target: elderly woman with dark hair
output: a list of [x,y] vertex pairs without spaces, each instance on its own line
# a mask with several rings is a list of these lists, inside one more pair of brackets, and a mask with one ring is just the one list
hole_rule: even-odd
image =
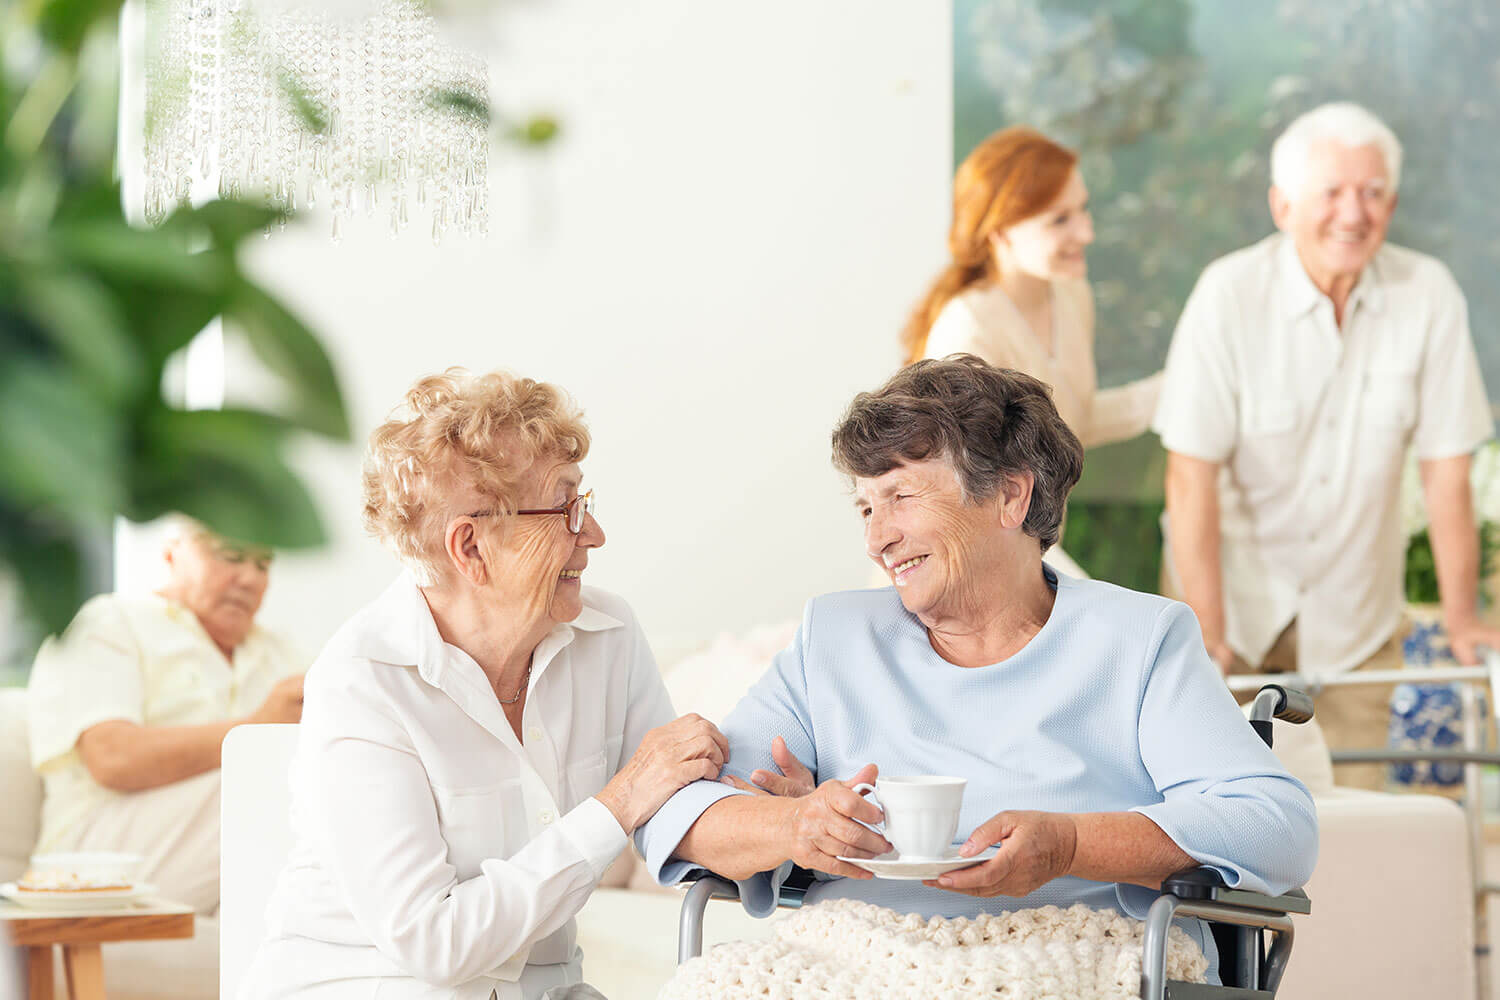
[[[723,723],[731,754],[724,772],[742,783],[696,782],[677,792],[636,836],[649,867],[664,884],[702,867],[738,881],[747,909],[769,913],[792,862],[821,873],[807,900],[849,896],[922,915],[956,916],[1077,902],[1142,916],[1165,876],[1196,864],[1215,867],[1231,885],[1277,894],[1308,879],[1316,856],[1316,821],[1311,799],[1248,727],[1206,653],[1196,620],[1186,605],[1094,581],[1075,580],[1044,565],[1041,554],[1057,540],[1067,494],[1080,475],[1083,452],[1038,380],[964,354],[904,368],[878,391],[858,395],[833,435],[834,463],[853,480],[867,553],[889,576],[892,587],[827,595],[809,602],[797,637]],[[892,848],[862,823],[880,821],[880,810],[853,789],[878,767],[891,775],[958,775],[968,780],[958,829],[964,858],[999,845],[990,860],[925,881],[881,881],[839,857],[871,858]],[[807,771],[804,795],[749,795],[743,783],[794,757]],[[1215,952],[1202,926],[1188,928],[1212,961]]]

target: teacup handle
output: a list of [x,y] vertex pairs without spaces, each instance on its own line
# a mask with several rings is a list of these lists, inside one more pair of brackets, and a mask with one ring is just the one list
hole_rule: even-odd
[[[855,793],[866,797],[881,810],[883,816],[885,814],[885,810],[876,793],[875,785],[863,781],[851,789]],[[859,823],[872,831],[884,837],[884,822],[878,825],[873,825],[854,818],[855,822]]]

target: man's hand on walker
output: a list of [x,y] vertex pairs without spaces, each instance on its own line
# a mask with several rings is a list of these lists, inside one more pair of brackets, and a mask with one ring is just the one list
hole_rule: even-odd
[[1500,652],[1500,630],[1473,618],[1444,623],[1451,649],[1456,660],[1463,665],[1479,665],[1483,647]]

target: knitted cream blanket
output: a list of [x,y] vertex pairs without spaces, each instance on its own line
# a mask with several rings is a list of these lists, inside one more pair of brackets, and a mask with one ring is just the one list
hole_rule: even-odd
[[[978,998],[1001,1000],[1128,1000],[1139,997],[1144,924],[1115,912],[1077,904],[1065,910],[1054,906],[968,918],[925,918],[850,899],[835,899],[804,907],[777,921],[772,940],[723,944],[681,966],[658,1000],[803,1000]],[[1169,934],[1167,978],[1202,983],[1209,964],[1196,943],[1175,926]]]

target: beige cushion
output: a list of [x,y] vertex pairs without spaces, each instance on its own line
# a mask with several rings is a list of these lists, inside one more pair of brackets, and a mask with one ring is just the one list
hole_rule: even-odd
[[0,688],[0,796],[6,804],[0,811],[0,882],[13,880],[23,873],[38,837],[42,792],[41,780],[30,764],[25,688]]
[[1320,1000],[1337,996],[1373,1000],[1420,997],[1474,1000],[1471,868],[1463,813],[1453,801],[1427,795],[1394,795],[1341,788],[1316,797],[1320,829],[1319,860],[1307,890],[1312,902],[1312,914],[1297,918],[1292,960],[1277,1000]]

